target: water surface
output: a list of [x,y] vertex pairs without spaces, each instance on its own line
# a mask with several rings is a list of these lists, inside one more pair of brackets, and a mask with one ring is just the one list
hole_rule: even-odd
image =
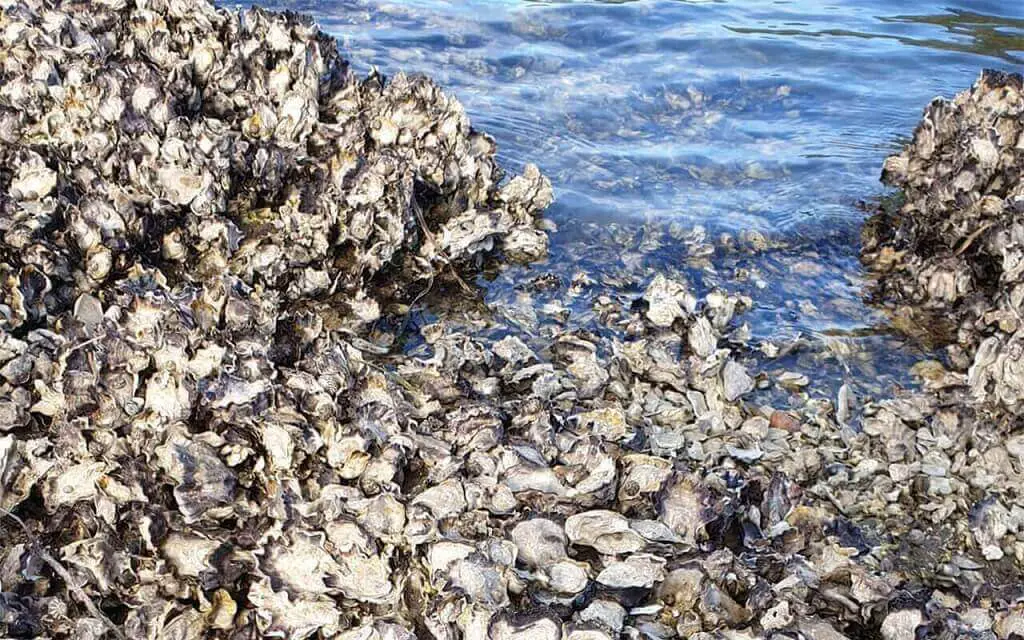
[[[361,72],[375,66],[389,75],[401,70],[428,73],[462,99],[475,124],[498,139],[502,161],[513,170],[534,161],[552,178],[558,199],[548,215],[559,227],[547,263],[507,270],[487,285],[487,300],[529,331],[532,318],[560,296],[526,292],[523,282],[546,272],[566,281],[583,271],[602,284],[590,297],[584,295],[557,321],[568,327],[587,325],[594,296],[612,291],[626,299],[642,290],[644,277],[661,270],[687,276],[700,289],[725,284],[745,289],[756,303],[747,319],[756,338],[781,342],[805,335],[826,344],[836,357],[792,358],[788,366],[837,379],[905,382],[905,365],[927,354],[890,335],[882,316],[862,304],[863,282],[857,259],[858,228],[865,214],[857,201],[877,199],[885,192],[877,180],[881,163],[911,132],[928,100],[967,88],[984,66],[1016,71],[1024,67],[1024,3],[1005,0],[887,2],[864,0],[825,3],[809,0],[538,2],[523,0],[417,0],[406,2],[367,0],[275,0],[268,7],[310,12],[324,29],[339,38],[343,52]],[[696,227],[712,238],[756,229],[784,246],[755,255],[720,247],[707,265],[684,264],[683,235]]]

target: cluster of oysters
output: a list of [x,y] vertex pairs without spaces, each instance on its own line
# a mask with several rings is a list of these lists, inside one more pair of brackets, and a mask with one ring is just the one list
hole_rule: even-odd
[[1020,75],[986,70],[971,88],[950,101],[938,98],[928,106],[910,144],[885,162],[882,179],[900,190],[900,201],[882,210],[865,226],[862,259],[877,276],[874,294],[893,307],[893,313],[905,323],[917,326],[922,334],[938,334],[941,342],[949,343],[949,364],[958,371],[966,371],[973,401],[1014,416],[1024,411],[1024,270],[1024,84]]
[[[355,77],[330,40],[298,15],[217,10],[203,0],[0,1],[0,629],[11,638],[251,639],[255,638],[585,640],[634,638],[1000,638],[1024,635],[1021,574],[1024,552],[1024,436],[945,400],[966,378],[933,363],[923,391],[855,406],[844,386],[835,400],[814,395],[805,380],[753,371],[747,328],[736,321],[752,300],[717,289],[700,296],[680,273],[654,274],[629,301],[581,273],[565,289],[567,297],[590,289],[598,331],[575,330],[529,335],[497,320],[479,334],[450,323],[410,324],[410,310],[438,289],[471,290],[474,271],[499,258],[526,262],[544,256],[550,185],[533,166],[507,178],[495,163],[492,139],[472,129],[460,105],[424,77]],[[758,399],[773,383],[792,390],[790,405],[778,409]],[[1005,108],[981,95],[962,101],[980,115]],[[968,231],[976,251],[990,243],[986,231]]]
[[[862,260],[873,276],[871,295],[888,310],[898,327],[945,350],[943,361],[921,362],[915,369],[923,381],[922,390],[899,397],[898,423],[913,428],[905,443],[916,448],[922,470],[937,460],[952,460],[929,473],[928,492],[961,497],[944,507],[933,504],[924,507],[935,524],[932,535],[961,537],[1005,577],[989,576],[983,591],[1000,582],[1016,586],[984,604],[995,609],[1007,605],[1020,612],[1024,579],[1024,419],[1024,283],[1024,77],[986,69],[971,88],[950,101],[937,97],[926,109],[909,145],[886,160],[881,179],[900,191],[893,200],[884,204],[863,228]],[[1017,621],[1011,627],[992,627],[997,637],[1024,637],[1024,627]],[[903,469],[903,455],[888,457]],[[875,424],[891,438],[891,425]],[[1005,544],[1011,535],[1018,541],[1010,547]],[[965,525],[958,534],[956,521]]]

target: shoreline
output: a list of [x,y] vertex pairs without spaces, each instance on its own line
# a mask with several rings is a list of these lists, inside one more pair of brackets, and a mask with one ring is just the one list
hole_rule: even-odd
[[[617,637],[912,639],[920,633],[1006,638],[1023,633],[1024,439],[1019,428],[1014,348],[1016,299],[927,268],[930,258],[984,275],[995,250],[1013,250],[1001,227],[1017,184],[989,189],[981,225],[957,227],[958,205],[941,210],[958,240],[918,258],[914,233],[928,234],[931,183],[974,188],[944,169],[960,147],[952,135],[935,163],[920,134],[901,159],[887,161],[887,178],[907,184],[901,229],[868,243],[868,265],[902,250],[903,268],[880,278],[884,296],[912,296],[923,281],[935,311],[971,327],[994,323],[998,333],[971,333],[945,366],[927,364],[923,389],[859,403],[842,384],[834,401],[810,396],[820,382],[795,372],[755,370],[745,314],[756,300],[715,286],[698,295],[682,269],[649,277],[633,299],[582,272],[560,288],[566,298],[607,287],[591,309],[600,331],[560,331],[536,318],[565,313],[556,295],[539,310],[524,303],[553,284],[537,277],[483,335],[443,321],[421,326],[407,320],[420,301],[443,290],[479,297],[471,276],[502,260],[530,262],[546,254],[551,183],[533,166],[505,178],[492,138],[473,129],[460,104],[423,76],[356,77],[328,37],[299,15],[216,10],[204,1],[64,3],[40,16],[36,0],[7,5],[0,16],[4,82],[0,95],[0,420],[0,508],[13,514],[0,532],[3,623],[10,637],[540,638],[586,640]],[[991,92],[1020,91],[1020,78],[986,75],[957,101],[968,115],[948,120],[948,106],[931,106],[919,131],[945,127],[970,138],[1020,99],[992,105]],[[1010,140],[974,145],[971,167],[1024,174]],[[680,238],[689,259],[710,261],[707,239],[684,229]],[[770,406],[753,400],[761,387],[788,390],[791,405]],[[412,327],[423,341],[413,354],[391,354]],[[1024,129],[1022,110],[999,119]]]

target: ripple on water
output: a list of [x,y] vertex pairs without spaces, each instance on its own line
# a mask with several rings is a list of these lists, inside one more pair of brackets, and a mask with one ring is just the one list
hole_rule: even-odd
[[[651,271],[677,268],[681,254],[668,248],[644,255],[640,244],[626,248],[616,239],[658,225],[704,226],[710,235],[754,229],[783,240],[788,249],[732,262],[730,256],[716,256],[718,271],[741,270],[757,274],[765,286],[748,285],[757,302],[749,320],[764,337],[804,334],[854,344],[885,370],[897,370],[920,354],[890,337],[881,318],[861,303],[857,229],[864,215],[856,202],[883,194],[877,178],[883,157],[896,150],[915,125],[923,107],[936,95],[949,96],[970,84],[983,66],[1011,68],[1024,62],[1024,3],[983,0],[847,1],[825,5],[815,0],[703,2],[648,0],[637,2],[539,2],[507,0],[381,2],[374,0],[276,0],[271,7],[313,13],[362,71],[375,64],[388,74],[402,69],[430,74],[457,94],[478,126],[498,139],[502,161],[515,168],[534,161],[552,178],[559,199],[549,215],[560,227],[546,264],[514,269],[488,284],[490,300],[505,300],[503,288],[542,269],[569,277],[581,268],[619,287],[625,296],[641,284],[617,276],[625,261],[640,258]],[[807,259],[820,266],[813,276],[791,265]],[[848,361],[831,372],[838,376],[851,372]]]

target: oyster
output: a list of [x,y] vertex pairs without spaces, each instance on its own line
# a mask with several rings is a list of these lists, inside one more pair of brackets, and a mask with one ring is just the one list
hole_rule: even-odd
[[566,557],[566,538],[562,527],[554,522],[543,518],[533,518],[517,524],[510,532],[511,539],[517,548],[519,559],[529,566],[542,569],[547,568]]
[[610,511],[598,510],[575,514],[566,520],[565,527],[566,536],[572,544],[592,547],[602,554],[611,555],[630,553],[642,549],[645,544],[644,538],[631,529],[628,520],[620,514]]
[[649,554],[636,554],[628,556],[625,560],[609,563],[596,578],[597,582],[607,587],[614,588],[651,588],[657,583],[663,580],[665,576],[664,566],[666,560]]

